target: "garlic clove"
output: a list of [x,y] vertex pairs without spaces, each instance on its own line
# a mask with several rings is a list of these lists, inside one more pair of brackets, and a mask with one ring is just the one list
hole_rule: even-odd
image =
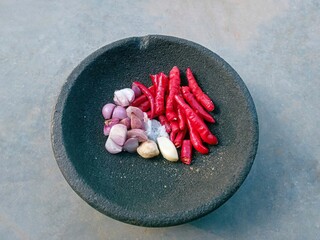
[[133,83],[131,88],[134,92],[135,96],[135,98],[139,97],[142,93],[139,87],[135,86],[137,85]]
[[104,124],[104,128],[103,131],[105,136],[108,136],[110,133],[110,131],[113,125],[114,126],[116,124],[118,124],[120,120],[117,118],[111,118],[113,119],[106,120]]
[[118,145],[123,146],[124,142],[125,143],[127,136],[127,127],[122,124],[117,124],[113,126],[110,131],[109,138],[110,138]]
[[132,103],[135,99],[135,93],[132,89],[128,88],[124,88],[126,89],[123,89],[123,91],[127,98],[129,102],[129,104]]
[[122,124],[126,126],[128,130],[129,128],[130,130],[131,125],[130,121],[131,123],[130,117],[129,119],[128,117],[123,119],[119,122]]
[[136,138],[129,138],[129,140],[128,138],[124,144],[123,149],[123,150],[131,153],[136,152],[137,149],[139,145],[138,139]]
[[107,103],[109,104],[104,105],[102,109],[102,114],[106,120],[110,119],[112,115],[113,111],[116,106],[116,105],[112,103]]
[[135,98],[135,94],[133,90],[129,88],[123,88],[125,89],[117,90],[114,93],[114,99],[113,99],[116,105],[120,106],[125,107],[129,105],[133,102]]
[[119,118],[120,120],[126,118],[127,116],[126,109],[124,107],[120,106],[116,106],[113,111],[112,118]]
[[159,153],[160,153],[156,143],[154,141],[150,140],[143,142],[137,149],[138,154],[142,157],[148,159],[148,158],[152,158],[159,155]]
[[105,147],[108,152],[112,154],[116,154],[121,152],[122,151],[122,147],[118,145],[109,137],[106,142]]
[[132,129],[128,131],[127,132],[127,138],[137,138],[139,142],[143,142],[148,140],[148,138],[145,131],[141,129]]
[[130,119],[131,118],[131,114],[134,113],[139,119],[143,120],[144,118],[144,114],[142,110],[140,108],[132,106],[130,106],[126,109],[127,115]]
[[178,153],[176,148],[172,141],[169,139],[165,137],[158,137],[157,140],[158,145],[161,153],[163,156],[163,157],[169,161],[175,162],[179,160]]
[[118,90],[117,89],[114,93],[114,99],[113,99],[116,105],[124,107],[129,105],[129,103],[128,99],[123,92],[124,91]]
[[133,112],[131,115],[131,128],[134,129],[141,129],[143,127],[143,123]]

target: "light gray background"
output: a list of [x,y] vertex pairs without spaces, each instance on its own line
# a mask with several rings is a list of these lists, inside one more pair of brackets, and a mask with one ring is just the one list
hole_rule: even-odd
[[[318,106],[320,102],[320,10],[319,1],[236,0],[222,1],[99,1],[44,1],[28,0],[22,1],[0,0],[0,161],[0,239],[207,239],[319,239],[320,231],[320,112]],[[99,47],[125,37],[146,35],[147,34],[166,34],[189,39],[205,46],[218,54],[233,66],[247,85],[255,101],[260,123],[260,143],[255,163],[243,186],[228,202],[212,214],[191,223],[175,227],[155,229],[127,225],[104,216],[89,206],[74,193],[64,179],[58,168],[52,153],[50,139],[50,120],[52,109],[60,89],[69,73],[84,58]]]

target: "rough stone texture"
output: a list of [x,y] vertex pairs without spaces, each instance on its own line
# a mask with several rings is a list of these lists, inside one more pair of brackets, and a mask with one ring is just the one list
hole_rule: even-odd
[[[123,39],[101,48],[85,59],[70,75],[59,96],[54,112],[52,132],[53,149],[59,166],[66,179],[77,193],[92,206],[111,217],[129,223],[142,226],[159,227],[181,224],[207,214],[223,204],[240,186],[249,172],[256,154],[258,139],[258,124],[256,112],[251,96],[237,73],[222,59],[211,51],[195,43],[178,38],[159,35],[142,36]],[[112,101],[114,90],[131,86],[131,79],[139,80],[147,86],[152,85],[148,74],[163,71],[168,74],[171,68],[176,65],[181,69],[181,83],[186,85],[185,69],[190,66],[200,85],[212,98],[216,105],[214,113],[217,124],[209,124],[211,131],[215,133],[219,140],[218,146],[211,146],[209,155],[193,154],[193,163],[190,167],[180,163],[172,164],[164,159],[161,155],[151,160],[145,160],[136,154],[124,153],[112,155],[107,153],[104,146],[106,139],[102,133],[103,119],[101,112],[103,105]]]
[[[32,0],[19,2],[6,0],[0,2],[0,98],[2,105],[0,109],[0,192],[1,196],[0,213],[0,239],[209,239],[317,239],[320,229],[320,145],[319,138],[320,112],[318,107],[320,83],[319,63],[320,59],[320,18],[318,1],[201,1],[121,1],[50,1],[43,2]],[[90,53],[106,44],[125,37],[151,34],[155,33],[176,36],[194,41],[216,52],[234,67],[247,85],[254,99],[259,117],[260,131],[260,141],[256,160],[250,173],[244,184],[228,202],[212,214],[191,223],[175,227],[156,229],[136,227],[113,220],[94,210],[73,192],[64,179],[53,157],[50,141],[50,119],[54,103],[65,80],[75,66]]]

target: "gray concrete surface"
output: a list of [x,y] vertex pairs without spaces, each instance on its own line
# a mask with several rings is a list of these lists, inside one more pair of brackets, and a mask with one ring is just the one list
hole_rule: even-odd
[[[320,73],[319,69],[320,55],[320,1],[233,0],[227,1],[83,1],[45,1],[27,0],[23,1],[1,0],[0,8],[0,169],[0,239],[215,239],[320,239],[320,111],[318,106],[320,102]],[[52,153],[50,141],[50,120],[52,108],[59,91],[67,76],[80,61],[94,50],[115,40],[130,36],[138,36],[148,34],[164,34],[185,38],[202,44],[220,55],[238,71],[250,90],[255,101],[260,122],[260,145],[254,166],[243,186],[228,202],[212,214],[190,223],[176,227],[153,229],[127,225],[104,216],[90,207],[75,194],[61,175]]]

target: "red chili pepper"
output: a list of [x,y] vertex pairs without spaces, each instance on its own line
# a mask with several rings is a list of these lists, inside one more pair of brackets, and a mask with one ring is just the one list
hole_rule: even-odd
[[[146,95],[144,94],[142,94],[142,95],[135,99],[131,104],[131,106],[133,106],[137,107],[146,101],[148,101],[148,99]],[[148,88],[151,92],[153,95],[155,91],[155,87],[153,85]]]
[[155,114],[157,115],[161,115],[165,113],[165,94],[167,90],[168,86],[168,78],[164,73],[160,73],[159,75],[158,73],[158,79],[156,91],[155,102]]
[[203,145],[200,137],[198,133],[194,127],[191,123],[191,122],[187,117],[187,123],[189,131],[190,139],[191,142],[193,146],[199,153],[204,154],[208,154],[209,150]]
[[150,108],[151,106],[149,101],[148,100],[144,102],[137,107],[140,108],[143,112],[147,112]]
[[190,68],[187,68],[186,74],[188,81],[188,82],[190,89],[195,96],[199,103],[208,111],[213,111],[214,109],[214,104],[210,98],[204,93],[197,83],[196,80],[193,75]]
[[163,125],[164,125],[166,129],[166,132],[169,133],[171,132],[171,127],[169,122],[166,118],[165,115],[161,115],[159,116],[159,120],[162,126]]
[[175,139],[177,135],[177,134],[179,131],[179,126],[177,121],[172,121],[170,122],[171,130],[170,139],[173,143]]
[[180,130],[176,136],[175,140],[173,141],[175,142],[173,142],[176,147],[177,148],[181,147],[183,139],[185,138],[187,132],[187,128],[182,129],[184,130]]
[[177,121],[171,121],[170,123],[172,131],[176,133],[179,131],[179,126]]
[[195,98],[194,96],[190,91],[189,87],[185,86],[180,88],[182,89],[181,90],[184,98],[189,104],[196,113],[205,120],[212,123],[215,123],[215,121],[213,117],[209,114]]
[[179,67],[174,66],[171,70],[169,76],[169,93],[166,104],[166,116],[169,121],[177,120],[178,117],[176,112],[175,105],[174,96],[178,94],[179,94],[180,86],[180,81],[181,83],[180,76],[180,70],[177,68]]
[[149,77],[150,76],[153,86],[155,86],[155,89],[157,89],[159,80],[159,74],[151,75],[150,73]]
[[156,89],[157,88],[153,85],[148,88],[152,94],[153,96],[154,97],[155,97]]
[[183,162],[185,164],[190,165],[192,160],[192,145],[190,140],[183,140],[181,149],[180,158],[181,162]]
[[133,101],[131,105],[132,106],[138,107],[138,106],[147,101],[148,101],[148,100],[147,96],[143,94],[143,95],[140,96]]
[[184,116],[183,111],[180,106],[177,106],[177,110],[178,118],[179,126],[180,130],[184,130],[186,127],[186,123],[185,114]]
[[202,140],[207,143],[215,145],[219,142],[218,141],[215,135],[212,134],[207,126],[203,121],[183,99],[181,96],[177,95],[176,94],[175,99],[177,103],[184,111],[187,121],[188,119],[199,134]]
[[151,108],[150,119],[152,119],[155,115],[155,111],[154,113],[155,107],[154,97],[150,91],[146,86],[141,83],[137,81],[135,81],[134,84],[139,87],[143,94],[145,94],[147,96],[150,103]]
[[170,137],[170,141],[173,142],[174,142],[175,136],[176,138],[176,133],[175,133],[172,131],[171,130]]

